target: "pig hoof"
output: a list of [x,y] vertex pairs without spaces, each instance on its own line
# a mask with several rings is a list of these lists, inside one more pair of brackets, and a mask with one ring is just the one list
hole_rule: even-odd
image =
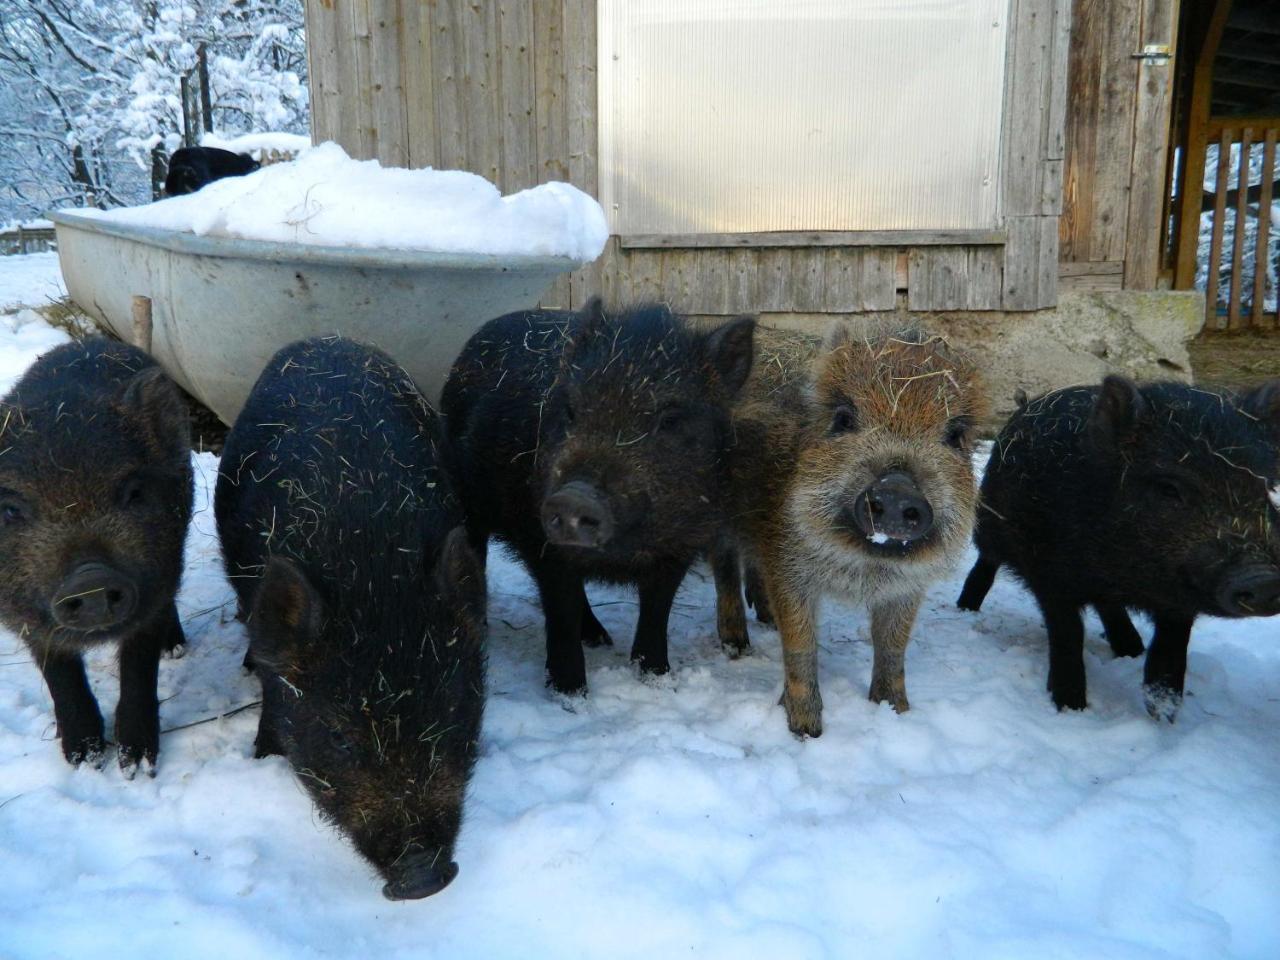
[[87,764],[95,769],[102,769],[106,756],[104,743],[100,737],[85,738],[65,749],[64,754],[66,759],[72,766],[79,767],[82,763]]
[[668,674],[671,669],[669,661],[665,660],[659,661],[640,658],[638,662],[641,673],[649,675],[659,676]]
[[735,660],[749,654],[751,650],[750,640],[744,637],[742,638],[735,638],[725,639],[721,641],[721,646],[729,659]]
[[891,690],[885,691],[878,691],[873,685],[868,698],[874,703],[890,703],[895,711],[900,714],[909,711],[909,703],[905,695]]
[[185,643],[179,642],[170,647],[166,648],[162,651],[162,656],[171,660],[177,660],[183,658],[187,651]]
[[145,772],[148,777],[152,778],[156,777],[156,753],[129,746],[122,745],[119,749],[118,762],[124,778],[131,781],[135,778],[140,769]]
[[457,862],[450,862],[442,867],[410,864],[399,866],[391,871],[393,877],[382,887],[382,893],[387,899],[394,900],[421,899],[436,894],[449,885],[459,872]]
[[552,688],[555,693],[566,696],[585,696],[587,692],[587,685],[585,679],[577,680],[559,680],[549,674],[546,680],[546,685]]
[[1162,684],[1144,685],[1144,701],[1146,709],[1152,719],[1172,723],[1176,720],[1183,698],[1183,694]]
[[1084,711],[1087,707],[1087,701],[1083,694],[1070,693],[1061,695],[1054,693],[1053,700],[1059,712],[1066,710],[1079,711]]
[[799,737],[820,737],[822,733],[822,705],[820,696],[815,695],[795,702],[784,693],[780,702],[786,710],[789,731]]

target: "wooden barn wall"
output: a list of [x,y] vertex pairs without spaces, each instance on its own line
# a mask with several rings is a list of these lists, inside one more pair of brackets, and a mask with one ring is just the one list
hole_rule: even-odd
[[[401,166],[459,168],[482,174],[508,192],[550,180],[566,180],[598,196],[596,104],[596,0],[305,0],[315,141],[337,140],[351,155]],[[904,279],[910,309],[1035,309],[1056,303],[1070,0],[1011,0],[1006,73],[1017,81],[1006,85],[1001,207],[1005,220],[1004,243],[902,245],[742,246],[703,248],[626,248],[613,236],[598,262],[557,282],[543,304],[576,307],[598,292],[615,302],[657,297],[688,313],[716,315],[743,312],[846,313],[893,308]]]
[[1172,64],[1135,57],[1150,45],[1174,47],[1179,0],[1076,0],[1070,55],[1070,109],[1067,116],[1063,214],[1059,231],[1064,274],[1070,284],[1099,288],[1153,289],[1157,283],[1171,104]]

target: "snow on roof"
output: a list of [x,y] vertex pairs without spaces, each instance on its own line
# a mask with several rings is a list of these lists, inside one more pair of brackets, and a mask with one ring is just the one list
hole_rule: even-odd
[[376,161],[353,161],[336,143],[325,143],[304,151],[295,161],[270,165],[248,176],[220,179],[197,192],[141,206],[100,212],[77,208],[73,212],[115,221],[211,236],[319,245],[404,249],[482,254],[564,256],[586,263],[599,256],[609,235],[603,211],[593,198],[567,183],[550,182],[504,197],[491,182],[470,172],[384,168]]

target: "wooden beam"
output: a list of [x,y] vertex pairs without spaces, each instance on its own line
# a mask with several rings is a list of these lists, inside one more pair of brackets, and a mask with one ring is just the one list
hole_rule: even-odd
[[[1270,176],[1264,176],[1259,199],[1260,206],[1255,249],[1255,270],[1254,285],[1251,306],[1251,324],[1255,329],[1260,327],[1264,314],[1265,280],[1268,267],[1270,212],[1272,197],[1272,182]],[[1274,170],[1276,150],[1277,129],[1273,127],[1266,130],[1263,153],[1263,171]]]
[[1194,286],[1199,228],[1199,206],[1208,136],[1205,129],[1210,116],[1213,64],[1231,8],[1233,0],[1214,0],[1213,10],[1200,48],[1196,55],[1189,122],[1189,134],[1182,182],[1174,286],[1179,289],[1190,289]]
[[1241,325],[1240,303],[1243,286],[1241,272],[1245,239],[1245,220],[1249,174],[1249,155],[1251,151],[1251,130],[1247,128],[1243,131],[1237,173],[1237,195],[1235,225],[1233,231],[1232,258],[1232,272],[1230,284],[1228,307],[1228,330],[1238,330]]
[[1218,329],[1216,315],[1217,291],[1220,274],[1222,245],[1224,234],[1227,184],[1230,162],[1231,130],[1226,130],[1220,140],[1217,162],[1216,187],[1216,201],[1212,224],[1207,280],[1205,288],[1206,304],[1206,329]]
[[950,245],[993,246],[1006,244],[1006,236],[1003,230],[945,230],[929,231],[911,230],[891,231],[798,231],[749,233],[649,234],[624,236],[619,239],[623,249],[664,248],[755,248],[852,246],[905,247]]

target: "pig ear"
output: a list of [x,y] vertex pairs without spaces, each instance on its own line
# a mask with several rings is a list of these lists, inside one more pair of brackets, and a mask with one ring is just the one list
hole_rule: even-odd
[[824,347],[828,352],[852,341],[852,332],[848,323],[844,321],[838,321],[832,325],[824,339]]
[[1249,416],[1261,421],[1269,422],[1273,426],[1280,426],[1280,379],[1274,379],[1261,385],[1244,396],[1240,402],[1240,409]]
[[470,630],[482,638],[487,606],[485,569],[469,543],[464,526],[456,527],[447,535],[436,565],[435,576],[437,589],[444,604],[462,612]]
[[754,334],[756,323],[755,317],[743,316],[730,321],[711,332],[707,337],[704,348],[707,361],[716,371],[721,383],[730,396],[736,395],[748,378],[752,367],[754,351]]
[[1123,376],[1109,375],[1104,380],[1094,406],[1090,424],[1091,433],[1099,440],[1117,441],[1129,437],[1148,412],[1148,404],[1135,382]]
[[148,366],[125,383],[119,404],[126,415],[139,419],[158,451],[164,456],[185,462],[190,453],[190,428],[187,404],[174,383],[156,366]]
[[274,556],[269,561],[256,592],[249,621],[251,638],[250,651],[255,661],[269,666],[279,672],[281,665],[292,657],[304,645],[315,639],[319,634],[324,615],[322,599],[301,569],[293,561]]

